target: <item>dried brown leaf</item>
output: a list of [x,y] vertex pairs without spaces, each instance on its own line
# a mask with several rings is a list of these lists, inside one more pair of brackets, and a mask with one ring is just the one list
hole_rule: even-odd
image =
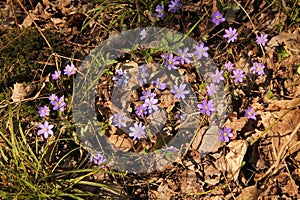
[[169,90],[166,90],[162,92],[160,99],[161,100],[159,104],[160,107],[162,107],[166,108],[167,113],[170,113],[172,109],[173,109],[175,105],[175,101],[174,96]]
[[229,149],[230,147],[230,152],[226,154],[225,159],[226,160],[219,159],[216,163],[216,167],[220,170],[225,174],[227,172],[228,176],[229,174],[228,178],[232,178],[233,177],[235,181],[236,181],[239,175],[239,172],[241,168],[241,165],[247,150],[248,144],[246,141],[242,140],[234,140],[228,144]]
[[117,134],[112,134],[117,132],[117,128],[116,127],[112,127],[111,134],[107,139],[108,142],[113,145],[117,148],[120,149],[125,152],[131,150],[133,146],[133,141],[129,137],[124,134],[119,135]]
[[237,134],[237,131],[239,131],[239,132],[244,128],[248,121],[249,120],[245,117],[241,117],[240,119],[236,119],[236,116],[235,118],[229,119],[225,122],[224,126],[228,128],[231,128],[236,138]]
[[12,97],[13,102],[17,102],[22,100],[31,95],[35,88],[34,85],[31,84],[27,86],[26,83],[15,83],[14,86],[11,99]]
[[265,100],[269,102],[268,108],[267,106],[266,111],[274,111],[284,109],[289,109],[295,107],[299,107],[300,105],[300,98],[295,98],[291,100],[271,100],[267,99]]
[[[286,142],[290,140],[290,134],[296,127],[300,121],[300,110],[290,110],[282,119],[282,120],[277,123],[269,130],[268,134],[272,139],[273,148],[275,148],[275,152],[280,152],[281,149],[285,147]],[[267,128],[275,122],[275,120],[282,116],[283,114],[287,112],[287,110],[283,109],[277,112],[265,112],[265,113],[261,115],[262,119],[262,124],[264,125],[265,129]],[[300,146],[297,142],[299,141],[300,135],[296,134],[292,139],[289,144],[288,146],[293,148],[289,148],[289,154],[291,154],[295,152],[300,150]]]
[[237,195],[236,200],[257,200],[258,196],[257,191],[257,186],[255,185],[251,186],[248,187],[244,188],[243,188],[242,192],[238,197]]
[[284,44],[284,46],[287,52],[292,55],[299,55],[300,53],[300,29],[296,29],[293,33],[285,32],[281,32],[279,35],[275,36],[267,43],[266,50],[269,51],[271,50],[270,47],[273,48],[282,44]]
[[260,30],[264,30],[265,32],[269,32],[275,29],[275,26],[278,24],[285,24],[285,22],[287,19],[287,15],[285,13],[281,12],[277,12],[276,14],[264,13],[261,14],[258,20],[260,25]]
[[296,196],[298,193],[298,187],[293,179],[291,179],[289,174],[285,172],[281,171],[280,171],[278,176],[277,178],[278,182],[279,182],[284,186],[280,189],[282,189],[282,193],[288,194],[290,196]]

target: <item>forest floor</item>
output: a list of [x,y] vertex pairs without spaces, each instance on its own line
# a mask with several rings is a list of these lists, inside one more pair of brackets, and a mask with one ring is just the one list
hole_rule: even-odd
[[[183,0],[173,14],[168,8],[172,1],[95,0],[91,1],[45,0],[8,0],[0,4],[0,199],[202,199],[300,199],[300,3],[296,0],[201,1]],[[204,44],[189,62],[179,63],[170,70],[165,70],[173,64],[171,53],[179,59],[179,48],[183,50],[187,36],[198,43]],[[164,69],[173,80],[167,79],[165,75],[158,77],[168,85],[163,89],[152,83]],[[212,14],[218,10],[225,20],[216,25]],[[171,84],[184,85],[190,88],[180,88],[189,92],[178,98],[179,89]],[[156,5],[164,5],[164,18],[159,18]],[[228,41],[232,36],[224,36],[230,29],[236,30],[237,38]],[[139,48],[126,49],[126,45],[139,41]],[[143,70],[148,70],[144,75],[148,79],[136,89],[135,85],[141,83]],[[155,98],[142,100],[148,90]],[[265,43],[260,43],[256,39],[266,34]],[[212,99],[215,109],[205,104]],[[193,54],[195,46],[190,45],[188,51]],[[142,41],[156,41],[143,46]],[[217,88],[213,95],[211,83]],[[50,100],[49,96],[54,94],[57,99]],[[55,72],[61,71],[61,75],[55,77]],[[134,30],[125,36],[121,33]],[[214,68],[206,69],[212,62]],[[140,116],[136,109],[144,113]],[[131,118],[123,121],[124,116]],[[222,74],[216,81],[218,73]]]

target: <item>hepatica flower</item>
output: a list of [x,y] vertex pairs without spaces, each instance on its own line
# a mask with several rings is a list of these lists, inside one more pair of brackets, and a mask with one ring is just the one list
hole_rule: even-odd
[[53,135],[53,131],[51,129],[55,126],[53,125],[49,125],[48,121],[44,121],[44,124],[40,124],[37,126],[41,129],[38,131],[38,135],[44,135],[44,138],[48,138],[49,135]]
[[131,132],[129,134],[130,137],[133,137],[133,140],[140,139],[147,133],[145,133],[145,129],[146,127],[141,123],[143,122],[139,122],[139,125],[138,123],[134,123],[134,126],[129,128]]
[[70,65],[67,65],[64,71],[64,74],[69,76],[75,74],[76,73],[76,69],[74,65],[73,64],[72,62]]
[[137,73],[136,77],[139,81],[141,85],[146,84],[147,82],[147,78],[149,77],[149,73],[148,72],[149,68],[145,65],[141,65],[140,67],[139,65],[138,71],[138,75]]
[[210,84],[206,86],[208,96],[209,95],[210,96],[217,93],[218,87],[216,84],[212,83],[210,83]]
[[216,111],[215,107],[214,109],[213,101],[211,100],[207,101],[205,98],[203,101],[202,99],[202,103],[197,105],[197,106],[200,110],[200,113],[203,114],[205,113],[208,117],[209,116],[212,114],[210,113]]
[[140,33],[141,38],[139,39],[144,40],[146,37],[146,31],[147,30],[143,29],[142,30]]
[[237,69],[233,71],[234,76],[233,74],[232,78],[233,78],[235,83],[239,82],[243,82],[243,78],[245,77],[244,71],[240,69]]
[[158,109],[159,108],[155,105],[158,103],[158,100],[153,97],[152,97],[145,99],[145,101],[143,105],[143,106],[147,108],[148,113],[150,114],[154,111],[157,111]]
[[229,61],[224,64],[224,68],[229,72],[231,72],[233,70],[234,66],[234,64],[230,61]]
[[265,74],[264,71],[265,66],[262,64],[257,62],[253,62],[253,64],[251,68],[250,67],[250,71],[259,75],[260,76],[261,76]]
[[58,101],[58,99],[57,95],[53,94],[51,94],[49,98],[50,102],[50,104],[54,106],[56,104],[54,103]]
[[160,19],[163,19],[164,17],[164,4],[160,5],[158,5],[156,6],[154,16],[155,16]]
[[178,0],[171,0],[171,2],[170,2],[168,11],[172,12],[170,13],[175,13],[182,5],[180,1]]
[[176,114],[177,119],[181,122],[179,123],[182,123],[186,120],[187,116],[187,115],[178,111]]
[[65,105],[66,107],[66,103],[64,101],[64,96],[60,97],[57,101],[54,101],[52,105],[53,105],[53,110],[59,110],[63,112],[64,110]]
[[223,129],[219,130],[219,135],[220,133],[219,140],[223,142],[226,141],[224,142],[229,142],[230,140],[230,138],[234,137],[233,133],[232,132],[231,133],[232,129],[224,127]]
[[121,87],[123,90],[125,86],[126,86],[128,82],[129,76],[127,76],[127,71],[123,71],[122,69],[116,69],[116,74],[113,78],[113,79],[111,80],[116,81],[116,85],[117,87]]
[[144,104],[142,104],[136,107],[136,109],[135,114],[136,112],[137,116],[141,117],[147,114],[147,108],[148,107],[144,106]]
[[55,80],[59,79],[59,78],[61,75],[61,71],[59,70],[60,71],[55,70],[53,74],[51,75],[53,80]]
[[102,154],[100,151],[96,151],[90,154],[89,155],[89,162],[94,162],[94,164],[101,167],[102,169],[103,165],[103,164],[106,160],[106,159]]
[[168,54],[170,55],[168,55],[164,54],[160,56],[165,59],[165,62],[164,63],[168,70],[177,69],[177,66],[175,65],[179,65],[178,57],[174,56],[173,53]]
[[256,117],[257,113],[255,112],[253,107],[247,107],[249,108],[245,109],[245,116],[246,118],[256,120]]
[[148,98],[155,97],[156,95],[156,94],[151,92],[151,89],[146,90],[148,91],[142,91],[142,95],[143,94],[140,98],[140,100],[144,100]]
[[258,40],[256,40],[257,44],[264,46],[265,46],[266,42],[268,41],[267,36],[269,35],[261,33],[261,34],[259,37],[258,34],[256,39]]
[[159,78],[158,78],[154,81],[152,81],[152,83],[153,87],[161,91],[164,91],[162,90],[166,89],[166,84],[162,82],[163,83],[161,83]]
[[230,26],[229,29],[225,29],[225,33],[227,33],[223,36],[228,39],[228,43],[233,42],[237,39],[237,34],[238,36],[237,29],[232,29]]
[[207,52],[209,48],[204,46],[204,44],[202,41],[199,46],[196,45],[194,46],[195,50],[193,53],[196,57],[197,55],[199,60],[200,59],[203,57],[208,57],[208,53]]
[[219,69],[216,69],[215,73],[211,73],[210,76],[212,79],[214,83],[220,83],[223,79],[224,81],[223,73],[224,71],[223,70],[219,71]]
[[38,112],[41,118],[42,117],[49,116],[50,109],[48,108],[50,107],[44,106],[42,107],[40,107]]
[[180,49],[178,49],[178,53],[179,53],[178,59],[181,65],[186,64],[184,63],[189,64],[191,62],[189,58],[190,58],[194,55],[192,53],[188,53],[189,49],[188,47],[185,47],[184,50]]
[[218,25],[223,22],[225,21],[225,19],[221,13],[217,10],[218,11],[213,12],[212,15],[212,22],[217,25]]
[[174,98],[178,99],[183,98],[181,99],[185,99],[185,95],[190,93],[189,92],[188,90],[185,90],[186,84],[181,84],[178,86],[174,85],[174,88],[169,91],[173,94],[174,94]]
[[118,127],[119,128],[123,127],[121,126],[125,127],[127,126],[126,123],[126,118],[125,113],[121,112],[120,113],[116,114],[118,113],[114,113],[111,118],[111,119],[113,125]]

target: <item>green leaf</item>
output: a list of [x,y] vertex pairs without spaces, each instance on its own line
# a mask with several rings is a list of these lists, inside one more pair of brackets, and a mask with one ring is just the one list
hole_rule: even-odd
[[271,99],[273,96],[274,98],[274,96],[273,92],[269,89],[266,95],[266,98]]

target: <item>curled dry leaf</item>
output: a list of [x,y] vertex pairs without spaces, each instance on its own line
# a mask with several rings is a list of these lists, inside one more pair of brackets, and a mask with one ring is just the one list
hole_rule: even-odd
[[35,88],[34,85],[30,84],[31,85],[26,85],[26,83],[15,83],[14,86],[11,99],[12,97],[13,102],[17,102],[22,100],[31,95]]
[[221,159],[216,162],[216,167],[221,170],[225,173],[227,172],[228,176],[228,178],[232,178],[233,177],[235,181],[236,181],[239,175],[239,172],[241,168],[241,165],[247,150],[248,144],[246,141],[242,140],[234,140],[228,144],[229,149],[230,147],[230,152],[226,154],[224,162],[223,163]]

